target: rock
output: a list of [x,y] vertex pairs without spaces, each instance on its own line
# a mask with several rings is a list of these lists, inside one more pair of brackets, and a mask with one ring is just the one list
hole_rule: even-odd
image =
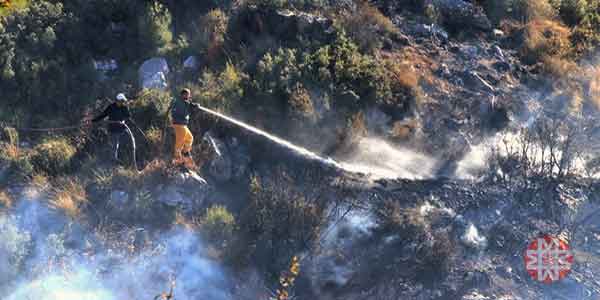
[[498,61],[500,62],[495,62],[492,66],[493,68],[499,72],[503,72],[501,73],[507,72],[511,70],[511,66],[509,63],[502,61]]
[[118,190],[113,190],[110,194],[110,200],[112,204],[116,207],[121,207],[127,204],[129,196],[127,192]]
[[498,39],[504,37],[504,32],[498,29],[494,29],[493,32],[493,36]]
[[203,137],[203,142],[209,147],[212,154],[212,158],[207,165],[208,174],[219,182],[226,182],[234,179],[238,179],[245,175],[250,161],[250,157],[246,148],[240,144],[237,138],[233,137],[228,138],[224,141],[213,136],[211,132],[207,132]]
[[108,59],[106,60],[93,60],[92,62],[95,70],[98,72],[100,80],[105,80],[108,78],[108,74],[117,70],[118,69],[118,65],[115,59]]
[[279,40],[295,40],[300,36],[304,35],[309,37],[314,40],[329,40],[334,32],[333,21],[329,19],[313,14],[284,9],[278,10],[253,8],[246,11],[240,18],[241,25],[244,30],[237,33],[243,41],[244,40],[258,34],[268,34],[272,35]]
[[165,187],[159,188],[157,200],[162,203],[169,206],[178,207],[187,212],[195,211],[203,207],[207,202],[214,191],[214,187],[193,171],[187,171],[177,175],[175,180],[170,184]]
[[431,0],[434,6],[438,8],[442,16],[444,24],[461,30],[466,28],[470,29],[488,31],[492,29],[491,23],[482,8],[466,1],[460,0]]
[[199,68],[199,62],[197,57],[195,56],[190,56],[186,58],[183,63],[183,66],[185,69],[196,70]]
[[451,72],[447,64],[442,63],[438,69],[437,71],[437,75],[441,77],[447,78],[451,76]]
[[466,46],[460,47],[460,52],[464,58],[471,60],[477,60],[479,57],[479,49],[477,46],[467,45]]
[[497,45],[493,45],[491,49],[494,56],[498,59],[502,61],[505,61],[506,59],[504,53],[501,48]]
[[190,200],[185,198],[178,188],[175,186],[168,186],[167,188],[162,190],[161,194],[158,197],[158,201],[165,204],[169,206],[176,206],[188,204]]
[[423,24],[417,24],[413,29],[413,33],[417,36],[426,37],[430,37],[437,40],[443,44],[447,43],[449,39],[449,35],[445,30],[438,26],[434,24],[429,25]]
[[169,75],[169,68],[166,59],[159,57],[155,58],[152,58],[144,62],[139,69],[138,73],[142,88],[153,89],[159,89],[163,90],[168,87],[167,78],[168,73]]

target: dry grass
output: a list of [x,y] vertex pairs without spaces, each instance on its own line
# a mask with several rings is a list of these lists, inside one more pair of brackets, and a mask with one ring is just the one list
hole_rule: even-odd
[[418,122],[415,119],[411,119],[407,121],[397,121],[393,123],[393,126],[391,131],[391,135],[394,139],[403,141],[408,139],[413,135],[415,131],[418,126]]
[[5,209],[11,208],[13,204],[13,200],[11,196],[7,193],[4,191],[0,191],[0,208]]
[[552,76],[556,78],[566,77],[570,75],[576,74],[578,67],[574,61],[556,56],[545,56],[541,58],[542,70],[547,74]]
[[386,68],[402,87],[411,90],[417,89],[419,81],[419,76],[412,65],[406,61],[399,62],[391,60],[386,60],[384,63]]
[[12,161],[16,160],[19,156],[20,151],[18,147],[12,144],[3,144],[1,148],[0,149],[0,159],[3,159],[8,161]]
[[65,179],[63,183],[53,191],[52,196],[49,202],[51,208],[63,213],[67,216],[74,219],[81,218],[82,210],[88,202],[85,189],[81,183],[71,179]]
[[359,46],[363,49],[375,49],[381,47],[381,40],[378,38],[382,35],[394,35],[399,33],[399,30],[388,17],[383,14],[379,9],[373,6],[366,1],[359,1],[359,2],[355,10],[341,12],[336,18]]
[[548,0],[516,0],[512,2],[512,7],[510,8],[515,15],[515,17],[525,23],[530,22],[535,20],[546,19],[552,19],[556,17],[557,13]]
[[529,22],[525,27],[524,44],[521,50],[521,54],[525,63],[534,64],[538,62],[542,62],[545,57],[545,61],[551,61],[557,58],[567,58],[572,52],[571,41],[570,43],[571,30],[559,22],[551,20],[541,19]]
[[216,59],[221,52],[224,42],[229,20],[227,15],[221,10],[215,9],[210,11],[204,16],[202,17],[201,22],[200,30],[202,42],[204,45],[207,57],[209,61]]

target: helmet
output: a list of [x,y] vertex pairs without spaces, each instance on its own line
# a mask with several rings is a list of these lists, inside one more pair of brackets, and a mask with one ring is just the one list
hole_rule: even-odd
[[126,102],[127,100],[126,96],[122,93],[120,93],[116,96],[116,100],[120,102]]

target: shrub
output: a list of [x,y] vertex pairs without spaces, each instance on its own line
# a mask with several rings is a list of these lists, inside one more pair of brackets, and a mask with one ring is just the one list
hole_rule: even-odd
[[18,146],[19,140],[19,136],[18,132],[15,128],[9,127],[3,127],[2,130],[1,140],[6,142],[11,145]]
[[71,167],[71,161],[76,153],[76,148],[72,146],[70,142],[63,137],[53,139],[49,139],[35,146],[31,159],[36,170],[44,172],[49,175],[57,175],[69,171]]
[[293,88],[289,97],[288,112],[291,117],[296,119],[305,120],[315,120],[315,112],[311,98],[309,93],[307,89],[303,87],[301,83],[297,83]]
[[150,154],[151,157],[155,157],[162,152],[164,143],[163,129],[156,127],[153,126],[146,130],[145,134],[148,144]]
[[158,51],[160,53],[165,52],[171,45],[173,37],[170,27],[171,25],[171,15],[168,9],[158,1],[150,1],[145,4],[144,9],[138,20],[139,40],[138,46],[144,51],[151,53]]
[[575,27],[573,31],[572,41],[576,49],[579,54],[594,53],[600,43],[600,1],[591,1],[589,5],[584,12],[581,13],[580,20]]
[[589,1],[571,0],[560,0],[556,1],[553,1],[554,6],[558,12],[558,13],[561,18],[567,25],[572,27],[576,25],[580,22],[584,15],[586,15],[588,11],[587,2]]
[[556,78],[566,77],[577,73],[574,73],[578,68],[577,64],[573,61],[569,59],[563,58],[556,56],[543,56],[540,61],[542,64],[542,70],[547,74],[552,76]]
[[199,28],[194,29],[197,35],[193,37],[192,45],[195,49],[197,51],[206,55],[207,61],[212,62],[220,55],[224,44],[229,20],[227,15],[221,9],[213,9],[201,18]]
[[154,126],[159,127],[163,127],[167,116],[167,111],[171,103],[172,99],[171,95],[167,92],[153,89],[151,90],[143,90],[130,105],[131,112],[135,120],[142,129]]
[[398,29],[389,18],[382,14],[379,9],[373,6],[366,1],[359,1],[353,10],[343,12],[339,17],[342,26],[359,46],[363,50],[370,52],[374,50],[382,47],[383,43],[382,37],[393,37],[399,33]]
[[11,208],[13,204],[13,200],[10,195],[3,190],[0,190],[0,208],[5,208],[3,209]]
[[239,255],[245,257],[252,256],[276,279],[281,269],[287,268],[288,259],[300,251],[305,251],[310,244],[318,238],[320,227],[323,223],[325,204],[318,201],[319,194],[312,191],[305,193],[293,189],[296,185],[287,173],[279,171],[272,182],[265,182],[255,176],[250,179],[250,202],[241,214],[239,228],[242,232],[238,236],[243,236],[242,245],[238,245],[233,249],[241,249],[245,251]]
[[34,171],[34,167],[30,160],[29,156],[20,156],[12,161],[9,171],[9,173],[14,180],[19,181],[23,181],[27,180],[33,176]]
[[551,19],[556,16],[556,12],[548,0],[514,0],[510,2],[508,10],[511,13],[512,17],[525,23],[537,20]]
[[541,61],[546,57],[550,57],[567,58],[571,53],[571,46],[570,41],[571,31],[559,22],[548,20],[535,20],[526,24],[525,33],[525,40],[521,52],[522,58],[525,63],[534,64]]
[[19,158],[19,148],[13,144],[6,143],[2,142],[1,144],[0,142],[0,161],[9,163]]
[[524,24],[537,19],[550,19],[556,16],[557,12],[550,2],[547,0],[511,0],[507,1],[485,0],[479,1],[484,9],[487,15],[494,24],[498,24],[503,20],[509,18],[516,20]]
[[58,183],[58,187],[53,190],[50,202],[50,207],[65,214],[67,216],[73,219],[80,218],[81,216],[82,210],[88,201],[86,191],[82,184],[72,179],[63,179],[62,182]]
[[205,106],[224,111],[230,111],[234,108],[239,106],[240,102],[244,95],[244,85],[248,77],[247,75],[234,65],[230,63],[227,63],[224,70],[217,75],[216,75],[210,71],[205,71],[200,80],[200,84],[199,88],[192,90],[192,92],[197,102]]
[[201,228],[207,240],[212,242],[225,243],[231,240],[232,235],[235,228],[235,221],[234,217],[224,206],[218,205],[214,205],[207,209],[205,214],[200,221]]
[[29,1],[27,0],[0,0],[0,17],[7,15],[13,11],[25,8],[28,5]]

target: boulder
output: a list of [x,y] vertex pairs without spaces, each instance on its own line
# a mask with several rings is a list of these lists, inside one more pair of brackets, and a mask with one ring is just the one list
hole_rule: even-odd
[[442,16],[443,22],[446,26],[450,26],[451,28],[464,29],[466,28],[476,30],[489,31],[493,29],[490,21],[481,7],[474,5],[473,3],[461,0],[430,0],[431,4],[438,8]]
[[447,43],[449,39],[448,33],[442,28],[434,24],[429,25],[425,24],[416,24],[413,29],[413,34],[419,37],[423,37],[432,38],[437,40],[443,44]]
[[184,69],[193,70],[197,70],[199,67],[199,62],[198,57],[194,56],[189,56],[184,60],[183,65]]
[[104,60],[93,60],[92,63],[94,68],[97,72],[99,75],[100,80],[106,80],[111,72],[118,70],[118,64],[115,59],[108,59]]
[[127,192],[118,190],[113,190],[110,194],[110,203],[116,207],[121,207],[126,204],[127,204],[129,196]]
[[177,207],[187,212],[195,211],[205,206],[205,205],[214,191],[214,187],[196,173],[192,171],[188,171],[177,174],[174,180],[166,186],[157,187],[157,199],[159,202],[169,206]]
[[313,40],[325,41],[330,39],[334,30],[332,20],[313,14],[283,9],[279,10],[254,8],[245,11],[238,20],[240,21],[239,27],[244,29],[236,33],[242,41],[248,40],[257,35],[268,34],[273,36],[280,40],[295,40],[300,36],[304,35],[309,37]]
[[230,137],[223,140],[214,137],[211,132],[207,132],[203,137],[203,142],[207,148],[208,147],[212,157],[206,165],[207,171],[210,176],[219,182],[226,182],[234,179],[238,179],[246,174],[250,161],[250,157],[248,153],[248,149],[240,143],[238,139],[234,137]]
[[163,90],[168,87],[167,76],[170,70],[169,69],[168,64],[165,58],[158,57],[156,58],[152,58],[144,62],[139,69],[139,78],[142,88],[153,89],[158,89]]

